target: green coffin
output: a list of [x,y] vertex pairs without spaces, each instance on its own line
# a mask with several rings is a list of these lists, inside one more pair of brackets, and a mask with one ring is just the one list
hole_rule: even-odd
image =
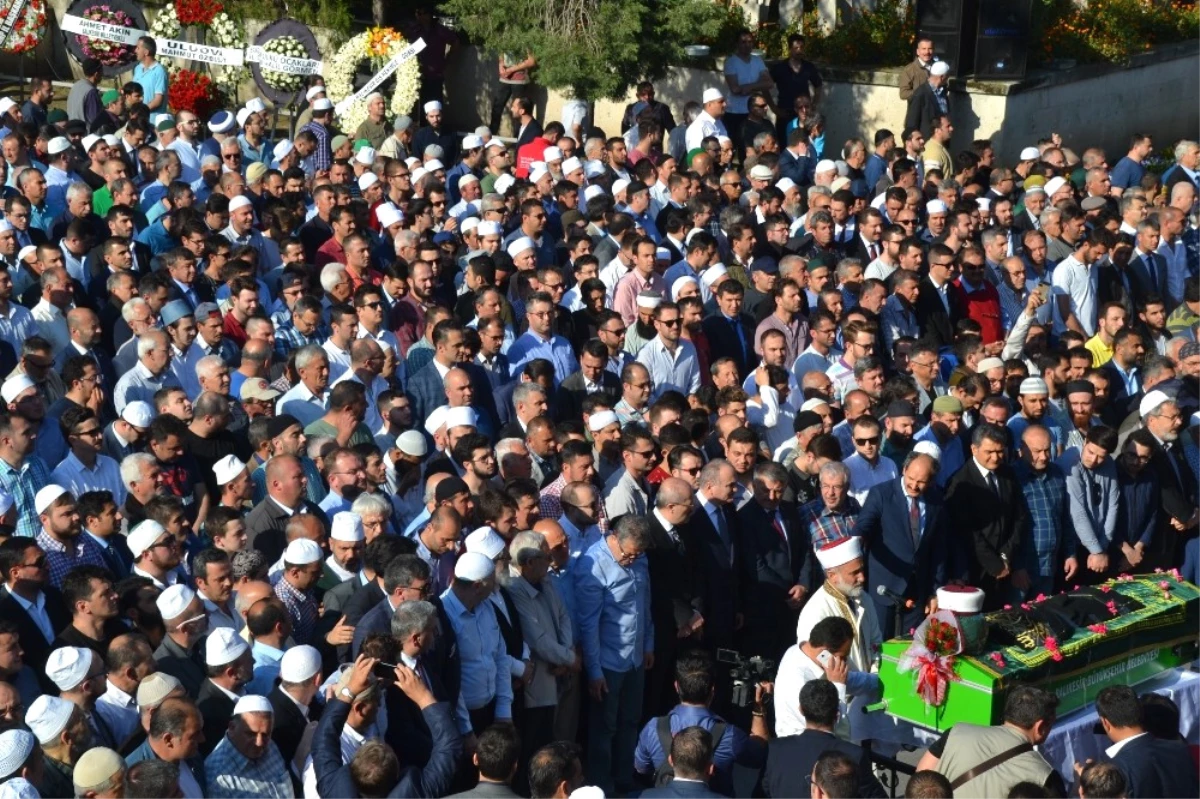
[[[912,641],[898,638],[883,643],[880,671],[886,713],[920,726],[943,732],[959,721],[986,725],[1000,724],[1007,688],[1015,682],[1037,685],[1060,696],[1059,716],[1090,704],[1102,688],[1112,685],[1138,685],[1170,669],[1196,661],[1200,648],[1200,588],[1166,574],[1155,574],[1107,582],[1111,590],[1137,600],[1143,608],[1105,622],[1108,631],[1100,634],[1082,627],[1059,646],[1062,659],[1057,662],[1046,648],[1026,650],[1018,646],[990,648],[978,656],[958,656],[953,669],[959,680],[949,682],[944,703],[939,707],[927,706],[915,689],[916,672],[898,673],[896,665]],[[990,655],[999,652],[1003,667]]]

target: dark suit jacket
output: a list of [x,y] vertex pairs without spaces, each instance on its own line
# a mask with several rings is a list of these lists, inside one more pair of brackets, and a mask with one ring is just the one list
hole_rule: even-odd
[[1123,746],[1112,760],[1126,778],[1127,784],[1127,795],[1131,799],[1164,799],[1168,797],[1196,796],[1200,794],[1196,764],[1186,744],[1179,741],[1159,740],[1147,734],[1130,741]]
[[755,341],[755,325],[752,318],[746,313],[741,314],[738,321],[743,330],[744,350],[732,323],[722,314],[718,314],[706,317],[702,322],[702,329],[707,337],[710,345],[711,363],[725,356],[732,358],[737,366],[740,380],[745,380],[757,362],[754,345]]
[[965,313],[965,309],[961,308],[958,295],[953,291],[946,291],[951,312],[946,311],[932,282],[926,277],[921,280],[916,308],[916,313],[922,337],[936,344],[940,347],[950,346],[954,340],[954,326]]
[[[269,496],[251,510],[246,518],[246,525],[250,546],[261,552],[269,563],[273,563],[281,557],[286,546],[285,530],[290,518]],[[302,501],[306,512],[314,514],[328,527],[329,521],[325,513],[316,505],[306,499]]]
[[[995,586],[995,575],[1004,570],[1004,556],[1011,568],[1021,568],[1019,549],[1023,534],[1029,524],[1029,513],[1020,488],[1009,467],[1003,465],[995,472],[998,484],[998,495],[991,490],[976,466],[972,457],[968,457],[963,467],[947,483],[945,503],[951,530],[961,537],[970,584],[981,587],[986,591]],[[988,594],[989,607],[1003,602],[1000,594]]]
[[[385,695],[389,724],[385,739],[397,752],[404,752],[409,763],[424,766],[432,756],[434,742],[433,735],[424,715],[417,706],[395,686],[387,686]],[[444,676],[448,676],[446,670],[438,665],[436,652],[427,657],[423,655],[419,664],[424,672],[431,690],[438,702],[454,707],[458,698],[457,684],[453,691],[446,684]],[[456,676],[458,674],[456,661],[454,668]]]
[[[213,302],[214,298],[213,293],[206,281],[194,280],[191,286],[192,292],[200,303]],[[190,306],[193,304],[188,301],[187,297],[175,281],[172,280],[169,285],[168,301],[181,300]]]
[[322,705],[314,701],[309,707],[310,719],[306,719],[294,701],[284,693],[278,684],[267,697],[273,707],[275,720],[272,738],[286,762],[290,762],[294,757],[303,737],[304,732],[309,720],[319,720]]
[[735,615],[741,612],[738,560],[740,553],[737,517],[727,506],[723,511],[731,540],[730,545],[723,541],[703,507],[697,502],[691,518],[680,532],[689,548],[693,548],[704,588],[701,600],[707,611],[703,630],[706,645],[725,648],[733,647]]
[[224,737],[236,703],[209,679],[206,679],[200,687],[197,704],[203,719],[203,729],[205,740],[201,745],[200,751],[206,758]]
[[[556,393],[556,408],[559,420],[567,420],[578,419],[582,417],[582,404],[588,393],[584,387],[584,380],[582,372],[575,372],[563,381],[559,386]],[[601,392],[609,396],[613,405],[619,400],[622,394],[622,387],[619,377],[606,369],[601,372],[600,386]]]
[[365,586],[357,579],[351,579],[342,582],[325,592],[322,599],[326,611],[343,612],[346,605],[355,592]]
[[[1154,474],[1161,489],[1161,509],[1156,539],[1150,546],[1161,556],[1171,558],[1171,563],[1180,563],[1174,558],[1176,543],[1180,537],[1169,523],[1171,517],[1182,520],[1189,518],[1196,505],[1196,486],[1189,467],[1182,455],[1181,445],[1176,441],[1169,451],[1156,444],[1149,466]],[[1172,468],[1172,460],[1176,468]]]
[[810,791],[808,779],[819,756],[827,751],[835,751],[843,753],[859,764],[858,775],[859,786],[854,795],[866,799],[880,798],[887,795],[871,770],[868,756],[862,748],[825,731],[809,729],[799,734],[775,739],[769,743],[766,763],[762,776],[763,795],[776,799],[809,795]]
[[[398,799],[405,797],[438,797],[448,794],[462,751],[462,740],[455,726],[450,706],[446,703],[438,703],[425,709],[422,714],[433,736],[433,749],[429,760],[424,767],[418,767],[402,762],[400,779],[387,796]],[[315,771],[319,774],[318,791],[323,796],[352,798],[360,796],[350,775],[350,767],[342,763],[340,734],[350,712],[350,704],[339,699],[333,699],[328,703],[313,737],[312,754]]]
[[[58,692],[45,673],[45,665],[52,648],[52,642],[47,642],[33,619],[11,594],[5,586],[0,585],[0,618],[6,619],[14,623],[18,631],[18,639],[24,654],[24,661],[38,676],[43,689],[56,695]],[[50,620],[52,632],[56,634],[71,623],[71,618],[66,612],[62,596],[58,589],[46,585],[43,589],[45,609]]]
[[202,686],[207,680],[204,669],[196,658],[167,636],[163,638],[162,642],[153,655],[159,670],[173,676],[181,682],[188,696],[197,697]]
[[796,157],[791,150],[784,147],[779,151],[779,176],[791,178],[798,186],[807,187],[813,183],[813,173],[815,169],[815,162],[811,156]]
[[775,658],[794,640],[798,613],[787,606],[788,592],[797,584],[810,590],[813,579],[813,556],[811,538],[799,519],[795,505],[789,503],[780,505],[780,512],[788,539],[786,544],[773,526],[773,515],[752,499],[737,512],[738,521],[742,591],[745,606],[750,609],[743,632],[743,649],[748,653]]
[[[1108,420],[1111,425],[1116,426],[1130,413],[1137,410],[1137,405],[1142,395],[1142,391],[1132,396],[1128,393],[1123,379],[1111,359],[1100,367],[1109,380],[1109,401],[1102,415]],[[1139,375],[1139,385],[1141,380]]]
[[689,622],[695,612],[704,613],[704,595],[703,572],[699,569],[697,546],[684,537],[684,528],[676,528],[677,541],[671,537],[652,512],[647,516],[653,543],[647,554],[647,564],[651,579],[651,611],[656,633],[656,652],[662,651],[658,644],[659,640],[673,650],[678,629]]
[[[426,419],[433,410],[447,402],[443,380],[431,361],[409,378],[406,391],[409,397],[415,419]],[[495,398],[486,372],[475,364],[457,364],[457,368],[462,368],[468,372],[474,392],[474,406],[478,412],[486,413],[492,422],[494,430],[501,428],[496,411]]]
[[869,593],[875,601],[892,606],[892,600],[877,595],[876,588],[882,586],[921,605],[947,580],[947,558],[946,521],[941,490],[931,484],[923,499],[926,506],[924,527],[918,548],[914,548],[909,525],[908,502],[903,490],[901,477],[871,488],[859,516],[856,530],[868,552]]
[[1151,275],[1147,269],[1143,257],[1134,252],[1131,256],[1128,266],[1135,302],[1139,304],[1144,303],[1146,297],[1151,294],[1155,294],[1161,297],[1169,297],[1167,282],[1168,268],[1164,256],[1157,252],[1150,254],[1155,264],[1155,274]]
[[632,797],[640,797],[640,799],[720,799],[722,795],[714,792],[703,782],[673,780],[663,787],[649,788],[637,793],[631,794]]
[[[110,397],[119,377],[116,373],[112,360],[106,353],[94,346],[89,353],[100,371],[102,386],[105,392],[106,400]],[[57,355],[55,368],[60,374],[68,359],[82,355],[74,346],[68,345]]]
[[931,85],[927,81],[916,89],[908,101],[904,127],[908,129],[916,128],[922,131],[923,135],[927,138],[931,135],[933,118],[941,113],[940,108]]
[[1132,317],[1136,310],[1137,282],[1133,275],[1129,275],[1129,289],[1126,289],[1120,270],[1108,261],[1092,267],[1097,270],[1097,307],[1101,307],[1110,302],[1119,302],[1125,307],[1128,315]]
[[514,799],[519,796],[507,785],[495,783],[480,782],[475,788],[462,792],[450,795],[447,799]]
[[346,623],[356,625],[360,622],[364,615],[372,609],[385,598],[384,592],[375,581],[371,581],[353,592],[342,609]]

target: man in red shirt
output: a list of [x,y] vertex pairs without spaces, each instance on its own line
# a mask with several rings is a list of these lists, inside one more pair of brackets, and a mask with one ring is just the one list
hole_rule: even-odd
[[953,283],[954,290],[958,293],[962,308],[966,308],[968,317],[978,322],[982,328],[982,340],[985,345],[1004,340],[1004,331],[1001,319],[1000,302],[997,289],[985,279],[985,262],[984,253],[977,246],[964,246],[958,254],[961,265],[961,277]]
[[239,276],[230,281],[230,307],[224,317],[223,324],[224,335],[235,343],[239,349],[244,346],[247,340],[245,324],[257,311],[259,307],[258,285],[251,277]]
[[333,234],[331,238],[325,242],[317,249],[315,263],[318,268],[334,262],[346,265],[346,256],[344,248],[344,240],[351,234],[355,232],[355,223],[353,211],[347,206],[337,206],[330,212],[330,224]]
[[531,163],[544,160],[544,152],[546,148],[555,145],[560,137],[564,135],[565,127],[559,122],[555,121],[547,124],[541,136],[520,147],[517,152],[517,161],[515,176],[519,178],[528,178]]

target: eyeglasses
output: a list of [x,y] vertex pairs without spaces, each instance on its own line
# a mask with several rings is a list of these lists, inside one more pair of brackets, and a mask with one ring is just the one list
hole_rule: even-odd
[[618,550],[623,560],[634,561],[641,557],[642,553],[639,552],[635,553],[629,553],[624,550],[618,537],[616,540]]
[[150,547],[151,549],[158,548],[176,549],[179,544],[174,538],[169,538],[155,543]]
[[878,445],[880,439],[879,435],[874,437],[866,438],[859,438],[855,437],[853,440],[856,445],[863,446]]
[[357,307],[364,308],[368,308],[374,310],[379,310],[382,306],[382,301],[374,301],[376,302],[364,303]]
[[232,159],[241,160],[242,156],[240,153],[229,153],[227,154],[223,154],[223,159]]
[[47,561],[45,556],[41,556],[32,563],[23,563],[21,568],[28,568],[41,569],[45,567]]
[[654,457],[656,453],[656,450],[652,449],[650,450],[645,450],[641,451],[633,450],[629,450],[630,454],[636,455],[648,458]]
[[431,586],[427,584],[422,586],[415,586],[409,585],[400,587],[404,590],[415,592],[419,596],[424,597],[429,595],[431,590]]
[[909,361],[909,365],[912,367],[935,368],[936,366],[936,362],[923,362]]
[[97,436],[101,436],[103,431],[98,427],[86,430],[75,431],[74,435],[79,436],[86,436],[90,437]]
[[600,329],[599,333],[600,332],[609,334],[617,336],[625,335],[627,331],[627,328],[620,328],[622,329],[614,330]]
[[678,317],[674,319],[661,319],[656,321],[663,325],[669,327],[676,327],[680,325],[681,321]]
[[699,466],[691,468],[686,468],[680,467],[677,471],[690,475],[695,475],[702,471],[702,467]]

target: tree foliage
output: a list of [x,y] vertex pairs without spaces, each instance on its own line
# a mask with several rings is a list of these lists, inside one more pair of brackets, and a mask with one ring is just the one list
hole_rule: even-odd
[[621,97],[640,80],[661,77],[671,63],[682,61],[684,45],[717,41],[735,18],[727,5],[712,0],[445,0],[442,10],[457,17],[460,25],[479,46],[494,53],[532,54],[538,59],[537,80],[542,85],[568,92],[578,99],[589,100]]

